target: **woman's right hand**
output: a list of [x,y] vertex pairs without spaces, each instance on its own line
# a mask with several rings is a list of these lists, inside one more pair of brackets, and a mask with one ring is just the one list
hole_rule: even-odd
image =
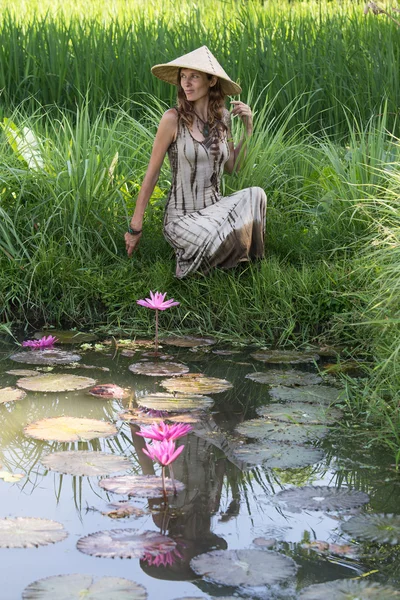
[[124,237],[125,241],[126,249],[128,257],[131,257],[132,254],[137,247],[142,236],[142,233],[136,234],[131,234],[128,232],[126,232]]

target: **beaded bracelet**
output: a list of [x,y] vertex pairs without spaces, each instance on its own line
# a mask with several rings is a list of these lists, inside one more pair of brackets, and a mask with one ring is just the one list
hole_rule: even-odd
[[138,230],[132,229],[129,225],[127,229],[127,230],[129,234],[134,235],[140,235],[138,234],[142,233],[142,229]]

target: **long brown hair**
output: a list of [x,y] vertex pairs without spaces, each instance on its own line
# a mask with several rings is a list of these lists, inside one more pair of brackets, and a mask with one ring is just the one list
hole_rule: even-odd
[[[209,88],[209,99],[207,121],[210,125],[211,130],[222,126],[225,131],[227,128],[222,119],[225,106],[225,102],[226,94],[224,94],[221,88],[220,80],[217,78],[215,85]],[[179,69],[177,79],[178,90],[177,99],[177,108],[179,116],[186,126],[190,128],[192,127],[195,115],[192,101],[187,100],[186,95],[181,84],[181,69]],[[213,75],[207,74],[208,79],[211,80],[212,76]]]

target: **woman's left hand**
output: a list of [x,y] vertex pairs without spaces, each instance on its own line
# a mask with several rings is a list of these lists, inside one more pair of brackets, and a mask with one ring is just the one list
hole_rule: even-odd
[[253,125],[252,112],[250,107],[246,104],[240,101],[231,101],[232,107],[231,115],[235,116],[238,115],[242,121],[246,129],[248,135],[251,135],[253,129]]

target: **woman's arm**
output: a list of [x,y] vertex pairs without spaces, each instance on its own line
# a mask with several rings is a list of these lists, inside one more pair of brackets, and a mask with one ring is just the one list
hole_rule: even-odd
[[152,151],[147,170],[140,189],[136,203],[135,210],[130,223],[131,229],[140,233],[135,234],[125,233],[125,241],[128,257],[130,257],[137,246],[141,237],[142,224],[145,210],[158,180],[161,168],[168,148],[175,138],[177,129],[177,113],[173,108],[164,113],[161,119],[154,142]]
[[[247,138],[251,136],[253,129],[252,111],[249,106],[242,102],[238,101],[232,101],[231,103],[233,106],[231,114],[233,116],[238,115],[242,121],[244,126],[245,132],[237,146],[234,147],[233,142],[229,142],[230,154],[229,158],[225,164],[225,171],[228,173],[232,173],[239,170],[241,165],[241,161],[246,155],[247,151],[245,143]],[[230,128],[228,130],[228,139],[232,138]],[[241,152],[244,145],[244,149],[241,155]]]

